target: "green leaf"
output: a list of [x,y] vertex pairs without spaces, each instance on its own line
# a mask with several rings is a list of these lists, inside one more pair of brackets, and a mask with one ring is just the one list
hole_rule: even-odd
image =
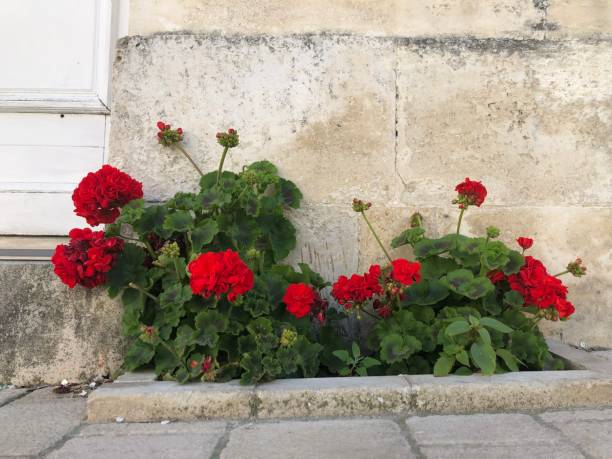
[[455,375],[464,376],[468,376],[473,374],[472,370],[471,369],[464,366],[465,367],[459,367],[454,373]]
[[489,345],[491,344],[491,338],[489,333],[485,328],[481,327],[477,329],[477,330],[483,342]]
[[401,233],[391,241],[391,247],[396,248],[408,244],[413,246],[422,239],[425,233],[424,228],[420,227],[416,227],[414,228],[410,228],[406,230]]
[[264,216],[259,218],[258,221],[264,233],[267,237],[271,246],[276,262],[284,259],[295,246],[296,242],[296,230],[292,223],[284,217],[280,215],[274,215],[272,216]]
[[451,356],[445,355],[447,354],[442,354],[437,360],[434,366],[433,373],[435,377],[445,376],[449,374],[455,362],[455,358]]
[[479,340],[473,343],[470,349],[470,354],[473,361],[477,367],[481,369],[484,375],[491,375],[495,372],[496,362],[496,356],[495,352],[491,346]]
[[280,189],[280,194],[283,204],[290,207],[295,209],[299,208],[301,200],[303,196],[301,192],[297,186],[293,182],[281,178],[279,183]]
[[194,219],[190,211],[182,210],[178,210],[166,215],[163,225],[164,229],[171,233],[174,232],[184,232],[188,230],[193,228],[194,223]]
[[514,330],[503,323],[493,318],[489,317],[484,317],[480,319],[480,323],[485,326],[496,330],[502,333],[510,333]]
[[448,336],[455,336],[461,334],[466,333],[472,329],[470,325],[467,321],[463,320],[458,320],[453,322],[446,327],[445,332]]
[[455,235],[448,235],[438,239],[434,239],[424,238],[414,245],[413,250],[415,257],[420,258],[424,258],[442,253],[451,249],[455,243]]
[[498,300],[498,296],[494,290],[482,298],[482,304],[485,311],[491,314],[495,315],[499,315],[502,310],[502,306]]
[[524,256],[518,252],[511,249],[508,254],[509,260],[506,264],[502,269],[505,275],[509,275],[518,273],[521,268],[525,263]]
[[335,350],[337,351],[333,351],[332,354],[344,362],[347,363],[351,361],[351,359],[348,352],[345,350]]
[[167,209],[162,205],[152,205],[145,208],[141,217],[131,226],[141,235],[145,235],[151,232],[154,232],[160,235],[163,233],[162,227],[167,211]]
[[198,253],[202,252],[202,248],[206,245],[212,242],[214,238],[218,233],[219,229],[218,225],[216,221],[212,219],[205,219],[197,225],[195,229],[191,233],[192,249],[194,253]]
[[436,279],[422,279],[420,283],[413,284],[407,289],[406,289],[402,304],[407,305],[434,305],[445,299],[449,294],[449,290],[444,283]]
[[464,349],[463,349],[455,355],[455,357],[459,363],[468,367],[470,366],[469,356],[466,350]]
[[361,354],[359,346],[356,342],[353,342],[352,345],[352,350],[353,356],[356,360],[357,359],[359,358]]
[[365,357],[360,363],[362,367],[366,368],[370,368],[375,366],[379,366],[381,363],[380,361],[374,358],[370,357]]
[[127,370],[131,371],[136,369],[151,361],[155,354],[155,350],[154,346],[136,339],[129,348],[124,359],[124,366]]
[[383,361],[389,363],[393,363],[408,358],[413,354],[421,350],[422,346],[420,341],[412,336],[403,336],[396,333],[391,333],[383,338],[380,344],[380,356]]
[[511,306],[517,307],[521,307],[525,304],[524,298],[519,292],[514,290],[509,290],[511,291],[507,291],[504,295],[504,303],[505,303]]
[[106,284],[111,288],[118,290],[133,282],[142,287],[145,283],[145,279],[146,271],[143,265],[145,258],[144,250],[140,247],[134,244],[125,244],[123,250],[113,265],[112,269],[107,274],[107,280]]
[[471,299],[477,299],[485,296],[494,290],[494,286],[487,277],[481,276],[474,278],[473,274],[470,270],[464,269],[460,269],[448,273],[446,277],[443,280],[449,288],[459,294],[467,297]]
[[496,352],[497,355],[502,358],[502,359],[510,371],[518,372],[519,370],[517,363],[518,359],[509,351],[505,349],[497,349]]
[[160,306],[163,308],[174,305],[175,306],[181,306],[192,298],[192,293],[191,289],[189,285],[183,285],[180,283],[176,283],[165,288],[159,297],[160,302]]
[[329,285],[329,283],[325,281],[323,277],[319,274],[313,270],[311,268],[308,264],[304,263],[298,263],[299,268],[306,278],[304,283],[310,284],[317,288],[317,289],[321,289]]
[[134,336],[140,334],[141,316],[144,310],[146,299],[145,295],[140,291],[133,289],[125,289],[122,295],[122,302],[124,306],[122,322],[123,324],[123,332],[128,336]]
[[439,256],[434,256],[423,259],[421,262],[421,274],[423,279],[438,279],[449,272],[459,269],[461,267],[452,259]]
[[358,376],[359,376],[363,377],[368,375],[367,373],[367,369],[363,367],[357,367],[355,370]]

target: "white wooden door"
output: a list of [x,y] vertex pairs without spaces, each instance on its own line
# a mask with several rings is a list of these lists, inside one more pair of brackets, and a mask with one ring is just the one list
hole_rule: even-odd
[[88,171],[97,170],[104,162],[108,117],[109,73],[113,35],[113,6],[111,0],[1,0],[0,5],[0,41],[3,45],[0,69],[0,234],[37,235],[65,235],[71,227],[85,226],[84,220],[74,215],[70,194],[78,182]]

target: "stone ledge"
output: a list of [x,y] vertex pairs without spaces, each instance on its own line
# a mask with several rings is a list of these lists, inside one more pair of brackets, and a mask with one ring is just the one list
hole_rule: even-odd
[[[363,416],[387,414],[458,413],[493,412],[505,410],[524,411],[567,408],[612,406],[612,372],[597,359],[598,365],[592,365],[592,354],[575,350],[572,356],[562,355],[575,368],[585,368],[580,370],[509,373],[487,377],[477,375],[436,378],[431,375],[333,378],[285,379],[255,386],[242,386],[236,381],[225,383],[195,383],[184,385],[172,382],[156,381],[153,373],[134,373],[122,376],[114,384],[106,385],[94,392],[88,400],[88,422],[112,422],[119,416],[130,422],[172,420],[274,418]],[[562,346],[552,343],[556,353],[569,352]]]

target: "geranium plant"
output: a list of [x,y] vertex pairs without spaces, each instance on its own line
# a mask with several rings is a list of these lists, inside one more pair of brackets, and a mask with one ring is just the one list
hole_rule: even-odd
[[[197,192],[180,192],[163,204],[145,204],[142,183],[108,164],[85,177],[73,193],[74,211],[92,226],[107,225],[104,231],[73,228],[69,242],[58,246],[52,258],[55,272],[69,288],[107,286],[109,296],[120,298],[124,304],[123,330],[129,341],[124,366],[128,370],[151,365],[160,377],[185,382],[193,380],[222,381],[239,377],[244,384],[280,378],[411,373],[460,374],[504,372],[557,366],[537,325],[541,319],[565,320],[575,312],[559,276],[564,274],[583,275],[587,272],[579,258],[558,275],[550,275],[541,261],[523,253],[533,245],[533,239],[518,237],[519,252],[498,241],[499,230],[490,226],[482,237],[468,237],[459,233],[464,212],[485,202],[487,191],[481,183],[467,179],[456,187],[459,212],[456,232],[438,239],[426,238],[422,216],[413,214],[409,227],[392,241],[391,246],[411,245],[416,261],[391,257],[368,218],[370,203],[354,199],[352,209],[361,215],[388,260],[385,264],[373,264],[365,273],[339,277],[332,286],[306,264],[298,264],[298,269],[282,263],[296,244],[295,229],[285,214],[300,205],[302,194],[294,183],[279,176],[276,167],[268,161],[253,162],[237,173],[223,170],[228,153],[241,142],[235,129],[216,134],[221,150],[218,169],[204,174],[184,146],[184,130],[159,121],[156,141],[163,147],[180,154],[200,178]],[[376,321],[365,339],[344,332],[349,314],[352,322]],[[338,305],[327,305],[330,294]]]
[[[353,209],[361,214],[388,260],[387,266],[372,265],[366,274],[339,278],[333,286],[332,294],[347,311],[363,312],[375,318],[376,322],[368,339],[371,355],[384,364],[376,369],[387,374],[432,372],[439,377],[453,372],[464,375],[479,372],[486,374],[524,369],[539,370],[547,366],[558,369],[563,363],[553,358],[537,325],[541,319],[566,320],[574,311],[574,307],[567,299],[567,289],[558,277],[564,274],[585,275],[586,269],[579,259],[569,264],[566,270],[554,276],[549,274],[540,260],[522,254],[534,244],[532,239],[520,237],[516,240],[522,251],[513,250],[496,239],[501,231],[491,226],[482,237],[468,237],[460,234],[461,223],[465,212],[472,207],[480,207],[485,201],[487,190],[481,183],[467,178],[455,188],[459,196],[452,202],[460,206],[456,232],[437,239],[426,238],[421,215],[415,213],[410,219],[410,227],[392,240],[392,248],[410,244],[417,261],[413,263],[401,258],[393,260],[377,235],[366,214],[372,204],[354,199]],[[327,355],[322,358],[332,370],[340,364]],[[334,346],[333,333],[329,331],[323,335]]]

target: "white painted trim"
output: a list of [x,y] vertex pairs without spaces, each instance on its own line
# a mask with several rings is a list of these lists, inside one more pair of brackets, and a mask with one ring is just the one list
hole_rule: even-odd
[[86,90],[56,90],[44,89],[16,90],[9,88],[0,89],[0,112],[24,113],[79,113],[106,114],[110,113],[109,108],[111,52],[114,48],[115,40],[112,34],[113,12],[113,0],[91,0],[96,2],[96,10],[93,26],[95,31],[94,50],[95,59],[92,71],[91,87]]

